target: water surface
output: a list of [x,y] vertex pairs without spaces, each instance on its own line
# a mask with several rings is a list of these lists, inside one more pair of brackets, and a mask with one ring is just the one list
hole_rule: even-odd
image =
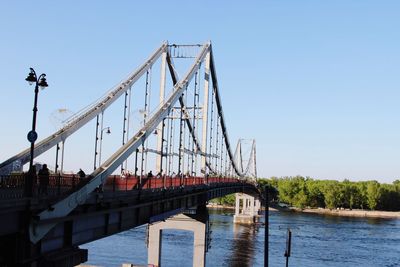
[[[400,219],[375,219],[339,217],[311,214],[270,212],[269,262],[271,266],[285,266],[285,253],[287,228],[290,227],[292,234],[292,245],[289,266],[361,266],[365,267],[370,266],[400,266]],[[263,266],[264,254],[264,221],[261,217],[261,223],[256,225],[233,225],[233,213],[229,210],[209,210],[211,226],[211,247],[207,253],[206,266]],[[87,244],[80,247],[89,249],[89,264],[104,266],[119,266],[123,263],[132,263],[145,266],[147,262],[147,250],[146,245],[147,235],[146,226],[134,229]],[[192,266],[193,248],[193,236],[190,232],[175,230],[164,230],[163,234],[162,255],[162,263],[163,267]]]

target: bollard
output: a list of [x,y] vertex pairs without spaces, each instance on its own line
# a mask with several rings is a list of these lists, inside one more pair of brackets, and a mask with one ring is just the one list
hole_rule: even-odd
[[291,232],[289,227],[287,230],[287,232],[286,249],[284,255],[286,258],[286,267],[288,267],[288,263],[291,252]]
[[264,189],[265,191],[265,227],[264,246],[264,266],[267,267],[268,267],[269,249],[269,199],[268,190],[269,188],[267,184]]

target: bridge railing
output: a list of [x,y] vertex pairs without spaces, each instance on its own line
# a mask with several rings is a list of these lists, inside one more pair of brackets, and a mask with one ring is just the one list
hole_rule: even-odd
[[[244,181],[228,177],[219,177],[173,176],[161,176],[147,177],[131,176],[110,175],[107,179],[103,186],[98,190],[105,191],[123,191],[153,189],[160,189],[165,190],[183,187],[211,185],[221,183],[243,183]],[[91,178],[89,175],[81,179],[78,175],[68,174],[55,174],[49,176],[48,182],[42,180],[41,176],[33,180],[33,187],[32,197],[58,197],[68,195],[88,182]],[[9,199],[22,198],[26,195],[25,188],[25,182],[29,180],[26,174],[12,174],[0,176],[0,199]]]
[[[53,175],[50,175],[48,181],[41,181],[41,177],[36,176],[32,181],[32,196],[58,196],[62,195],[67,194],[71,192],[83,184],[85,179],[80,179],[78,175],[73,175],[65,174],[63,175],[57,174]],[[28,174],[13,174],[9,175],[0,175],[0,199],[16,198],[20,198],[24,197],[25,193],[25,187],[26,181],[30,181],[30,177],[25,176]]]

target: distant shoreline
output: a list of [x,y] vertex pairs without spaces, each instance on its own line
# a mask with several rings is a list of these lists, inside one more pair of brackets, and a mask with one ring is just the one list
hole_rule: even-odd
[[[280,208],[275,205],[273,207],[269,207],[269,210],[275,211],[292,212],[310,213],[313,214],[326,215],[346,217],[351,217],[374,218],[400,219],[400,211],[395,212],[391,211],[362,210],[356,209],[351,210],[345,209],[331,209],[333,210],[323,208],[307,209],[293,208],[295,207],[287,208]],[[234,206],[214,204],[208,204],[207,207],[213,209],[227,209],[234,210],[235,208]]]
[[355,209],[351,210],[345,209],[331,209],[333,210],[321,208],[312,209],[308,209],[290,208],[290,210],[296,212],[309,213],[325,215],[339,216],[348,217],[354,217],[377,218],[383,218],[400,219],[400,212],[387,211],[367,210],[363,210]]

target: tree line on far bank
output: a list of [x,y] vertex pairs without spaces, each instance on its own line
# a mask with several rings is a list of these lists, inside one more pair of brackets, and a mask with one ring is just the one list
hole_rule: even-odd
[[[297,176],[293,177],[272,177],[269,179],[262,178],[257,181],[263,192],[266,185],[269,185],[269,198],[273,201],[286,203],[292,206],[300,208],[310,207],[313,208],[323,208],[334,209],[338,208],[357,209],[382,210],[391,211],[400,211],[400,180],[396,180],[391,184],[381,184],[376,181],[368,181],[352,182],[348,180],[341,181],[331,180],[317,180],[308,177]],[[231,194],[224,197],[215,199],[210,202],[231,206],[235,205],[235,195]]]
[[285,203],[300,208],[310,207],[315,208],[319,207],[333,209],[339,208],[356,209],[384,210],[391,211],[400,211],[400,180],[396,180],[391,184],[386,184],[375,181],[366,181],[354,182],[347,180],[342,181],[330,180],[318,180],[307,177],[297,176],[293,177],[280,177],[282,178],[273,177],[269,179],[259,179],[258,182],[261,188],[264,188],[268,183],[269,187],[270,198],[277,201]]

